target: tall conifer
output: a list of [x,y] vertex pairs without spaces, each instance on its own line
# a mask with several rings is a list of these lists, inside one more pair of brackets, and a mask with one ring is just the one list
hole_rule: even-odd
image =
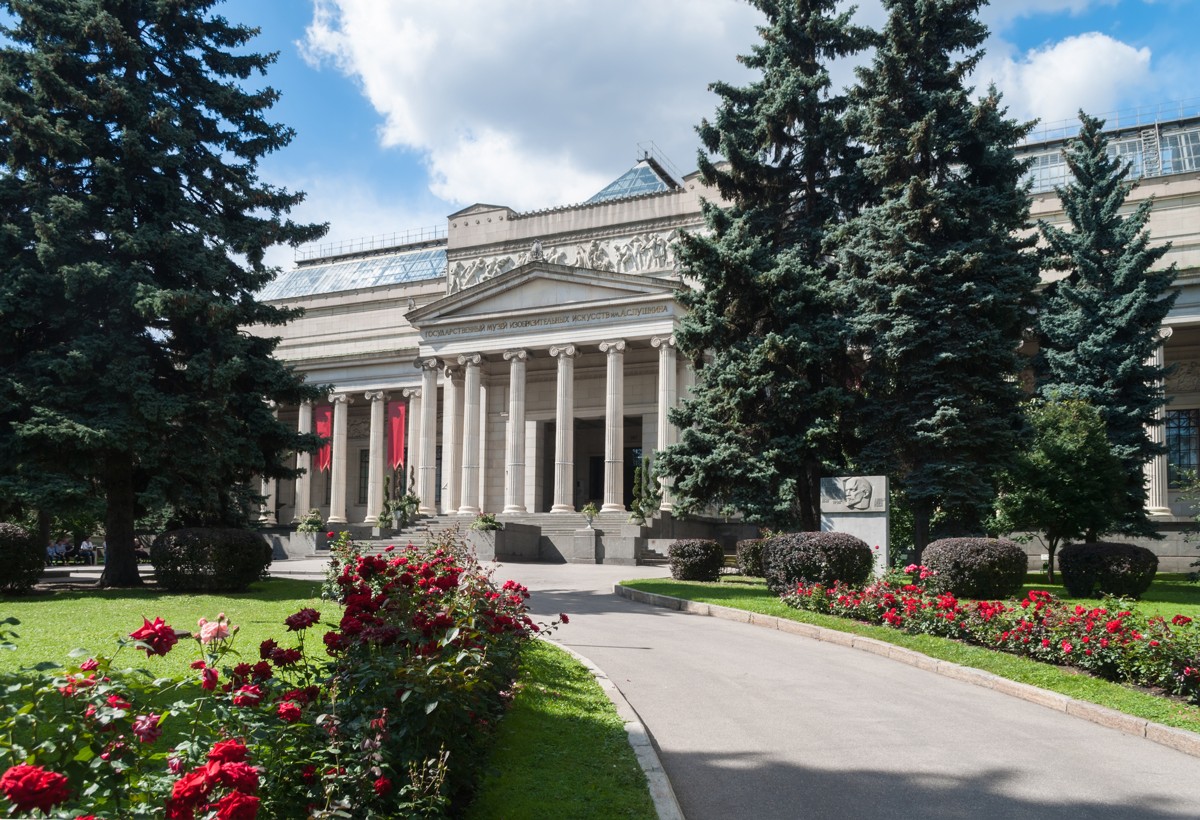
[[850,24],[850,13],[837,14],[835,0],[752,0],[767,18],[759,30],[762,41],[740,60],[760,76],[744,88],[717,82],[711,86],[721,99],[714,122],[705,121],[697,128],[705,148],[727,161],[718,165],[701,153],[700,168],[704,181],[718,189],[726,204],[705,204],[708,234],[685,237],[681,252],[684,267],[701,287],[680,297],[691,310],[678,333],[679,347],[698,366],[695,392],[672,417],[682,431],[680,442],[659,457],[658,470],[675,477],[674,490],[683,509],[712,503],[737,507],[751,520],[778,526],[819,529],[819,481],[824,471],[841,460],[839,413],[847,401],[845,337],[829,296],[837,268],[825,252],[826,233],[852,208],[856,153],[848,147],[840,117],[845,107],[844,97],[832,92],[827,62],[862,50],[869,43],[870,33]]
[[1046,287],[1038,319],[1040,347],[1037,366],[1040,393],[1079,398],[1100,409],[1114,453],[1124,463],[1127,481],[1118,529],[1129,534],[1156,534],[1146,515],[1143,465],[1166,448],[1150,439],[1146,427],[1157,423],[1156,412],[1164,405],[1163,380],[1166,372],[1151,360],[1160,342],[1159,329],[1176,298],[1174,265],[1152,270],[1171,247],[1167,244],[1151,247],[1146,225],[1153,202],[1148,198],[1125,216],[1120,212],[1133,185],[1127,180],[1131,169],[1125,161],[1109,154],[1103,121],[1080,112],[1081,131],[1064,152],[1073,181],[1057,189],[1070,231],[1041,222],[1039,226],[1049,250],[1047,266],[1068,275]]
[[0,231],[7,268],[0,289],[0,450],[6,454],[0,474],[6,489],[37,505],[70,502],[54,485],[103,495],[108,556],[106,584],[137,584],[132,525],[139,510],[169,502],[191,523],[221,523],[244,518],[245,487],[254,475],[286,478],[285,452],[314,444],[278,423],[266,401],[295,403],[316,393],[271,356],[276,341],[248,335],[242,327],[282,324],[291,314],[257,302],[254,296],[276,273],[263,264],[264,250],[274,244],[312,241],[324,228],[293,223],[285,217],[301,196],[264,184],[255,173],[259,158],[288,144],[292,131],[263,117],[278,96],[272,88],[252,89],[275,56],[243,52],[255,32],[212,13],[213,0],[3,0],[0,5],[10,16],[0,57]]
[[912,505],[915,546],[919,552],[929,540],[932,515],[939,510],[957,530],[977,530],[994,497],[996,475],[1012,455],[1020,426],[1017,352],[1037,281],[1037,267],[1018,232],[1026,226],[1029,205],[1023,166],[1013,149],[1029,128],[1007,118],[994,89],[977,101],[965,81],[979,61],[986,30],[977,15],[983,0],[884,0],[889,17],[872,64],[860,70],[851,115],[856,136],[869,152],[861,167],[875,198],[847,226],[838,239],[844,278],[844,310],[853,323],[855,347],[863,353],[862,400],[858,415],[862,450],[856,466],[862,471],[887,473]]

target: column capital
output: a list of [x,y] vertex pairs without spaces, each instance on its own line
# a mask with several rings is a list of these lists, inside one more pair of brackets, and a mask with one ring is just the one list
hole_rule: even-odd
[[446,364],[443,368],[443,373],[446,379],[452,381],[462,378],[463,374],[462,368],[453,366],[452,364]]
[[436,357],[425,357],[414,360],[414,368],[426,371],[430,371],[438,369],[440,362]]
[[311,408],[314,404],[313,400],[309,399],[305,399],[300,402],[300,407],[306,407]]
[[1159,340],[1165,342],[1165,340],[1170,338],[1173,334],[1173,327],[1168,325],[1158,327],[1158,336]]
[[525,362],[529,357],[529,352],[525,349],[511,349],[503,352],[503,358],[507,361],[511,361],[515,360]]
[[458,364],[466,366],[480,366],[482,359],[482,355],[478,353],[474,353],[472,354],[460,354],[458,357]]
[[611,352],[621,353],[625,351],[627,341],[623,340],[613,340],[601,342],[599,346],[600,351],[604,353],[613,353]]
[[676,347],[676,338],[674,334],[671,334],[667,336],[656,336],[651,339],[651,343],[654,348],[669,347]]
[[373,402],[385,400],[388,395],[385,391],[379,390],[381,391],[369,391],[364,393],[363,396],[365,400]]
[[402,390],[402,396],[405,398],[421,398],[421,387],[409,387]]
[[280,405],[275,400],[267,399],[265,403],[268,409],[274,411],[278,409]]
[[564,357],[571,358],[575,357],[579,354],[579,350],[575,344],[568,344],[564,345],[557,345],[550,347],[549,352],[551,357],[557,358]]
[[349,394],[341,393],[337,393],[329,395],[329,400],[331,404],[349,404],[353,403],[353,399]]

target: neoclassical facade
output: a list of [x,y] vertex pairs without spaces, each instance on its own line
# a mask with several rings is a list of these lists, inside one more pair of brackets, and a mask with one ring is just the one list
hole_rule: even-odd
[[[514,520],[579,523],[577,510],[591,501],[614,521],[630,502],[635,466],[674,438],[667,411],[687,392],[694,375],[675,351],[674,334],[682,312],[674,293],[684,280],[674,253],[680,232],[702,230],[701,197],[716,198],[694,175],[676,179],[649,155],[602,192],[582,204],[526,213],[479,203],[449,216],[443,229],[309,250],[261,294],[267,302],[305,308],[305,316],[282,329],[277,355],[315,383],[332,386],[328,404],[278,408],[280,419],[302,431],[316,430],[332,440],[327,454],[297,457],[306,474],[294,483],[268,487],[267,521],[287,524],[314,507],[331,523],[377,525],[386,482],[401,480],[418,496],[425,515],[501,514]],[[1155,434],[1166,440],[1171,453],[1147,467],[1149,502],[1164,530],[1177,532],[1191,522],[1190,502],[1182,496],[1181,475],[1200,466],[1200,116],[1135,124],[1113,132],[1113,151],[1130,160],[1140,180],[1128,207],[1154,196],[1150,229],[1155,241],[1173,243],[1165,262],[1178,265],[1181,294],[1162,329],[1162,360],[1173,368],[1165,386],[1172,399]],[[1033,161],[1033,219],[1064,221],[1053,186],[1066,180],[1061,154],[1065,135],[1055,135],[1022,148]],[[1175,536],[1157,548],[1177,565],[1198,556],[1194,546]],[[661,505],[668,514],[673,503],[667,487]]]

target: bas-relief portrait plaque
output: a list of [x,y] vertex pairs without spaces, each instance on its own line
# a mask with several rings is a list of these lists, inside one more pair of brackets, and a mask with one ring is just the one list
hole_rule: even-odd
[[888,508],[887,480],[885,476],[855,476],[847,477],[822,478],[821,483],[821,509],[823,513],[879,513],[886,512]]

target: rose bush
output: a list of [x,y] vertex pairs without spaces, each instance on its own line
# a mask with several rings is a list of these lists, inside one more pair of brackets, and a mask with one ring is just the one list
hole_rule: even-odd
[[[910,632],[943,636],[1060,665],[1072,666],[1107,679],[1160,688],[1200,704],[1200,629],[1192,619],[1178,614],[1171,620],[1141,615],[1131,603],[1121,599],[1107,599],[1099,608],[1065,604],[1046,591],[1031,591],[1020,601],[967,601],[893,574],[863,587],[801,583],[781,596],[784,603],[792,607],[884,625]],[[913,565],[905,569],[919,581],[937,577],[927,568]]]
[[[477,563],[443,549],[423,551],[411,547],[381,555],[362,555],[342,536],[335,576],[340,613],[332,618],[306,608],[284,619],[290,642],[264,641],[249,657],[236,647],[238,629],[223,612],[214,620],[201,618],[194,633],[178,631],[159,618],[145,619],[110,656],[82,657],[63,667],[48,664],[0,676],[0,733],[11,743],[0,751],[0,813],[65,817],[194,819],[443,817],[476,776],[472,764],[510,696],[522,643],[543,628],[527,615],[527,590],[511,581],[497,587]],[[125,668],[122,658],[152,666],[156,657],[191,645],[197,656],[186,679],[157,678],[151,669]],[[318,641],[309,637],[322,623],[328,628]],[[6,628],[0,639],[15,640]]]

